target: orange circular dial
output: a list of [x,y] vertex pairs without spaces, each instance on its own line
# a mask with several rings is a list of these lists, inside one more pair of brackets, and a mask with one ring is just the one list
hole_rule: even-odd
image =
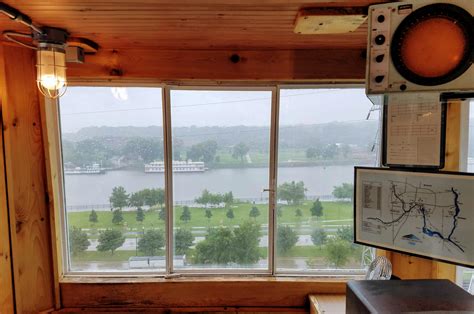
[[462,61],[467,44],[467,39],[460,25],[449,19],[442,17],[433,17],[420,22],[407,31],[400,45],[400,56],[407,69],[420,77],[431,78],[439,77],[447,74],[457,68]]

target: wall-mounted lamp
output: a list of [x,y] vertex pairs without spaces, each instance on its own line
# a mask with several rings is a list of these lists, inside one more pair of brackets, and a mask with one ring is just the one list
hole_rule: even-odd
[[66,74],[66,43],[68,36],[67,32],[61,29],[53,28],[43,28],[43,32],[35,36],[38,43],[37,52],[37,82],[40,92],[44,95],[51,98],[56,98],[61,96],[65,93],[67,85]]
[[[91,53],[95,53],[98,49],[98,45],[92,41],[82,38],[75,38],[71,40],[67,31],[63,29],[48,27],[41,27],[35,26],[30,18],[17,10],[5,4],[0,2],[0,13],[4,14],[13,20],[21,23],[29,27],[33,31],[29,34],[12,31],[4,31],[3,34],[5,38],[22,46],[36,50],[37,60],[37,83],[39,91],[48,98],[56,98],[62,96],[65,92],[67,87],[66,66],[66,62],[78,62],[82,63],[84,59],[84,48]],[[27,40],[19,40],[19,38],[27,38]],[[71,41],[69,46],[67,40]],[[67,52],[70,53],[67,58]]]
[[56,45],[39,45],[37,52],[37,82],[39,90],[42,94],[51,98],[59,97],[63,95],[67,87],[66,74],[66,56],[64,47]]

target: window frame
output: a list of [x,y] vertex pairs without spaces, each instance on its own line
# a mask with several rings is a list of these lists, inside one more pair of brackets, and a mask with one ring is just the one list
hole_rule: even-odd
[[[162,82],[128,82],[100,81],[75,81],[69,86],[80,87],[140,87],[161,88],[162,99],[163,139],[165,170],[165,184],[164,188],[166,197],[167,219],[165,223],[166,245],[166,270],[158,269],[152,272],[121,272],[117,271],[103,272],[93,272],[71,271],[68,247],[67,222],[65,208],[64,179],[63,171],[61,127],[59,100],[45,98],[44,125],[47,133],[49,170],[52,180],[52,194],[54,205],[52,239],[56,257],[56,264],[60,279],[71,279],[84,277],[95,278],[171,278],[183,276],[196,277],[208,277],[224,275],[230,277],[237,275],[251,275],[274,278],[291,277],[317,278],[323,281],[328,278],[345,281],[351,279],[359,278],[364,271],[354,274],[345,273],[328,275],[304,270],[277,270],[275,260],[275,252],[276,240],[275,236],[276,224],[275,210],[276,206],[276,190],[278,175],[278,156],[280,96],[280,89],[317,89],[332,88],[336,89],[353,88],[363,88],[363,84],[358,83],[308,84],[260,84],[256,83],[244,84],[235,83],[217,84],[176,83],[166,84]],[[268,209],[269,214],[268,255],[268,269],[263,269],[178,269],[173,269],[174,252],[173,247],[174,234],[173,229],[173,208],[172,141],[171,108],[170,90],[246,91],[271,91],[271,96],[269,179],[268,189],[269,195]]]

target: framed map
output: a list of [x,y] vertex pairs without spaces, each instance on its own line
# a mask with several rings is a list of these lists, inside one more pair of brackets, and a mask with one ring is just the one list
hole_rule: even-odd
[[474,267],[474,174],[470,173],[450,172],[428,172],[382,168],[355,167],[354,213],[355,217],[355,242],[366,245],[439,260],[469,267]]

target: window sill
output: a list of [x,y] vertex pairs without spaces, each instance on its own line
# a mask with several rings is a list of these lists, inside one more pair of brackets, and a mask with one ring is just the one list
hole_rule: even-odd
[[68,308],[87,308],[108,307],[112,306],[173,308],[180,307],[285,307],[304,308],[308,306],[308,294],[344,294],[347,279],[337,278],[303,277],[245,277],[241,276],[199,277],[186,277],[178,278],[141,278],[133,277],[127,278],[67,277],[62,279],[60,283],[62,306]]

